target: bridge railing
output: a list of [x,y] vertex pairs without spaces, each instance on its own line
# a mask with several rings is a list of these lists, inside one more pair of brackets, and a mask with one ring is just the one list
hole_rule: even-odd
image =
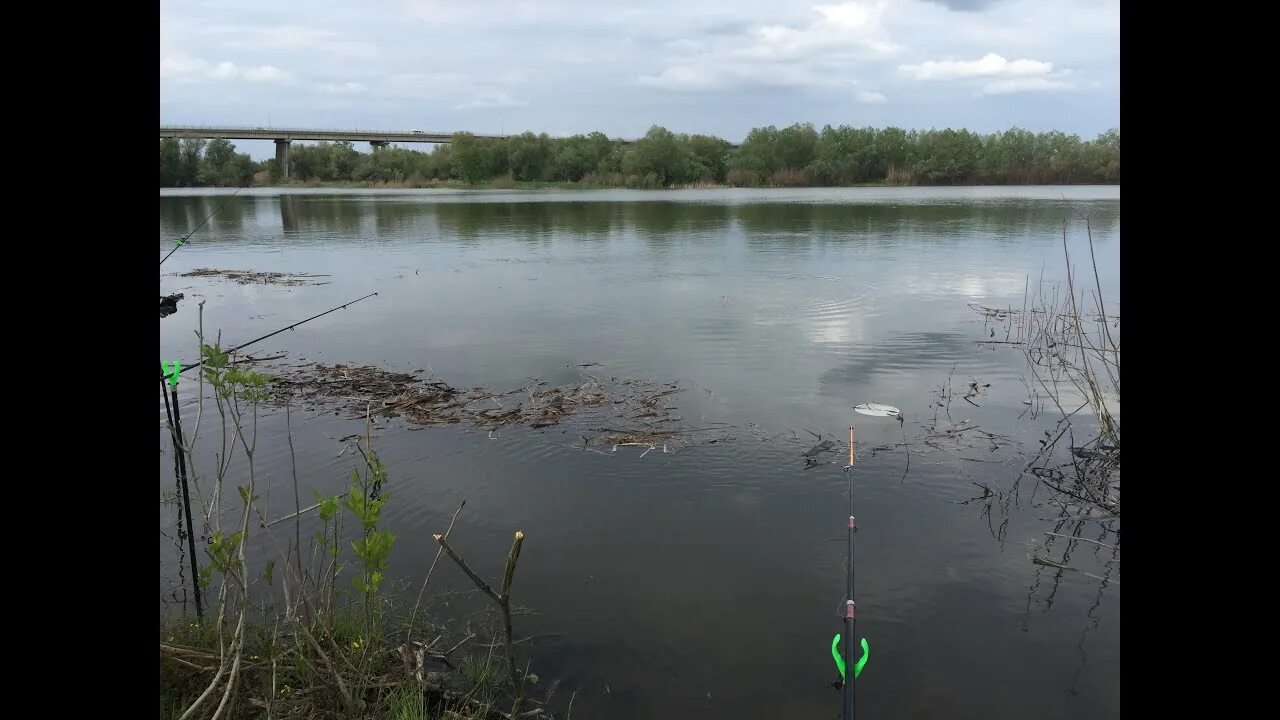
[[[238,132],[247,132],[284,135],[321,134],[332,136],[366,135],[370,134],[410,136],[419,135],[450,137],[459,131],[420,130],[350,129],[337,129],[282,127],[219,125],[160,125],[160,133],[181,133],[185,131],[202,131],[215,133]],[[471,133],[476,137],[489,139],[514,137],[508,134]],[[623,138],[609,138],[614,142],[633,144],[636,140]],[[553,136],[552,139],[564,139],[565,136]]]
[[353,134],[362,133],[371,133],[397,135],[421,134],[436,135],[452,135],[455,131],[427,130],[416,129],[412,130],[378,129],[370,128],[339,129],[231,125],[161,125],[159,130],[173,132],[187,130],[222,131],[234,131],[297,133]]

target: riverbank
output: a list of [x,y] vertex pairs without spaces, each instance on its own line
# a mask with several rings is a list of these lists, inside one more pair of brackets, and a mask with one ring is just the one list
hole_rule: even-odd
[[[474,183],[457,180],[351,181],[292,180],[277,182],[255,182],[247,187],[291,189],[295,188],[320,189],[438,189],[461,190],[590,190],[613,189],[657,189],[664,190],[719,189],[843,188],[930,187],[1050,187],[1064,183],[1009,183],[933,185],[918,183],[881,181],[834,185],[796,185],[786,184],[734,185],[722,183],[702,183],[666,186],[656,186],[561,181],[522,181],[500,178],[488,182]],[[1121,183],[1100,183],[1118,187]],[[1083,186],[1101,184],[1097,183],[1078,183]],[[160,189],[177,189],[171,187]]]

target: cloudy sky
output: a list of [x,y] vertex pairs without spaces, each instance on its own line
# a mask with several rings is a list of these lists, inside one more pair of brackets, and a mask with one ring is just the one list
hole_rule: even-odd
[[1090,137],[1119,124],[1119,0],[865,0],[781,3],[776,0],[529,0],[162,0],[160,15],[160,124],[184,124],[534,132],[556,135],[601,130],[612,136],[638,137],[652,124],[740,140],[751,127],[803,122],[920,128],[962,127],[985,132],[1017,126],[1035,130],[1057,129]]

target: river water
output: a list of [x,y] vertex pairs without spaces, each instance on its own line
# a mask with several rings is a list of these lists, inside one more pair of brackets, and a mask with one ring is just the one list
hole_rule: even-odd
[[[727,422],[730,429],[672,453],[633,447],[586,453],[576,424],[486,431],[379,423],[373,439],[391,474],[384,525],[397,535],[389,569],[410,604],[454,508],[466,498],[452,542],[483,575],[498,577],[514,529],[527,534],[512,597],[535,613],[516,617],[516,635],[544,635],[521,649],[544,688],[558,679],[561,702],[576,688],[575,718],[838,718],[840,700],[830,648],[844,594],[846,501],[842,459],[807,469],[803,456],[819,435],[843,437],[856,424],[859,449],[898,444],[935,422],[940,386],[983,388],[973,403],[954,396],[949,414],[1011,439],[1007,446],[906,453],[899,448],[859,454],[855,475],[858,631],[870,642],[871,657],[857,684],[859,714],[883,718],[1103,718],[1120,716],[1118,553],[1089,543],[1071,549],[1070,564],[1109,581],[1032,564],[1049,531],[1072,535],[1077,527],[1045,520],[1059,514],[1050,493],[1016,481],[1027,458],[1055,416],[1029,416],[1022,355],[1001,344],[970,305],[1021,308],[1029,291],[1064,278],[1063,231],[1078,273],[1091,272],[1083,216],[1090,219],[1102,293],[1111,312],[1119,307],[1120,193],[1117,187],[1035,187],[535,192],[268,190],[161,190],[160,255],[221,204],[223,208],[161,267],[160,291],[186,293],[175,315],[160,320],[160,357],[194,362],[198,302],[204,299],[204,329],[232,346],[374,291],[380,295],[264,341],[253,351],[297,360],[425,370],[457,387],[516,388],[536,377],[558,385],[593,375],[689,384],[669,401],[689,426]],[[363,431],[363,423],[325,412],[294,412],[293,433],[302,491],[340,492],[356,464],[341,438]],[[257,465],[269,515],[294,508],[282,412],[261,419]],[[313,285],[275,286],[177,275],[201,267],[322,274]],[[161,505],[161,593],[170,597],[176,577],[172,505]],[[437,568],[432,593],[471,586],[451,563]],[[854,414],[862,401],[901,407],[905,422]],[[173,493],[173,466],[163,431],[159,490]],[[196,413],[191,372],[184,376],[183,421],[189,428]],[[1099,523],[1085,523],[1083,537],[1102,539]]]

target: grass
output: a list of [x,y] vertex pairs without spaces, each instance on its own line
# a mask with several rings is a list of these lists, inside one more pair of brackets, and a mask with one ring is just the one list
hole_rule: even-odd
[[427,707],[423,693],[417,688],[406,685],[397,688],[387,695],[385,703],[386,704],[384,717],[394,720],[429,720]]
[[[211,539],[200,558],[199,583],[204,600],[203,617],[161,618],[159,648],[161,663],[160,716],[180,720],[378,718],[499,718],[494,706],[516,699],[511,709],[519,709],[525,679],[514,664],[509,614],[504,631],[507,665],[494,661],[491,642],[482,659],[468,659],[475,633],[455,631],[421,616],[403,617],[382,591],[394,536],[380,525],[380,513],[393,488],[366,431],[345,494],[327,497],[273,531],[258,501],[271,491],[271,476],[257,477],[259,407],[273,392],[267,377],[238,365],[221,347],[205,345],[201,318],[199,337],[201,372],[193,375],[198,400],[193,423],[184,434],[177,415],[170,415],[171,440],[187,459],[193,489],[194,530]],[[210,444],[225,450],[221,455],[198,447],[201,425],[219,428]],[[509,559],[500,607],[505,612],[518,543]],[[229,475],[230,452],[238,453],[245,468]],[[293,477],[295,504],[301,494],[294,462]],[[287,437],[293,461],[291,426]],[[419,595],[425,595],[430,573]]]
[[[400,660],[395,648],[404,642],[404,628],[397,626],[378,639],[363,638],[364,610],[360,601],[313,621],[308,630],[329,650],[324,656],[307,646],[298,633],[285,632],[276,618],[256,620],[247,627],[236,691],[239,702],[225,718],[334,718],[418,720],[441,718],[498,718],[495,709],[508,686],[505,667],[491,652],[461,658],[454,670],[433,662],[421,685]],[[219,664],[217,624],[182,615],[161,626],[161,672],[160,717],[178,720],[202,692]],[[342,693],[325,667],[326,661],[343,668],[359,668],[365,679],[359,698],[362,709],[354,710],[345,703]],[[214,707],[207,705],[192,717],[208,718]],[[358,685],[355,677],[347,677],[350,687]]]

